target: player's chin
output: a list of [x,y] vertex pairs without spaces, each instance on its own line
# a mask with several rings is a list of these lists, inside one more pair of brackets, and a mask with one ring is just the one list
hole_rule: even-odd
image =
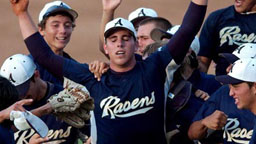
[[122,67],[124,67],[126,65],[127,61],[123,60],[120,60],[116,61],[116,64]]
[[246,11],[245,7],[244,9],[243,6],[239,6],[235,5],[234,7],[235,7],[236,12],[241,13],[245,13]]
[[237,108],[241,110],[242,109],[246,109],[246,107],[240,103],[235,104],[237,105]]

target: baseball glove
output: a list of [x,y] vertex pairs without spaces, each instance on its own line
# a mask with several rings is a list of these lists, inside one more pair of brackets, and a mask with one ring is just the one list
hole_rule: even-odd
[[74,127],[79,128],[83,127],[85,125],[85,121],[90,119],[90,111],[94,109],[94,101],[92,97],[90,97],[88,90],[83,86],[72,81],[67,79],[65,79],[64,84],[64,90],[55,95],[54,95],[49,99],[48,100],[54,112],[53,114],[56,115],[59,120],[61,120]]
[[59,119],[74,127],[78,128],[82,128],[85,124],[85,120],[86,121],[90,119],[90,110],[92,110],[94,109],[94,105],[93,102],[94,102],[92,98],[89,99],[91,100],[85,101],[85,102],[81,104],[79,108],[72,112],[62,112],[54,113],[57,117]]
[[[72,83],[68,83],[62,91],[57,94],[54,95],[49,98],[48,101],[50,104],[52,108],[55,113],[60,112],[72,112],[79,108],[82,103],[86,101],[89,101],[90,104],[92,104],[91,101],[92,101],[88,91],[85,87],[79,84]],[[91,107],[93,106],[89,106],[87,107]]]
[[72,126],[76,128],[82,128],[85,124],[84,120],[76,114],[78,112],[74,111],[73,113],[71,112],[55,113],[54,114],[58,119],[63,121]]

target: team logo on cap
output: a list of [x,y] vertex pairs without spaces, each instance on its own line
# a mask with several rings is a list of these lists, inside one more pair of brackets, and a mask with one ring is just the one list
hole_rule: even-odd
[[233,68],[236,63],[232,64],[232,65],[230,69],[230,74],[231,72],[232,74]]
[[138,16],[146,16],[145,12],[144,14],[144,9],[140,9],[142,10],[138,13]]
[[13,79],[12,74],[12,72],[9,76],[9,80],[13,82],[14,83],[15,83],[17,82]]
[[123,26],[121,19],[120,19],[115,23],[114,27],[119,26]]
[[[244,45],[239,46],[234,52],[237,51],[238,54],[241,54],[241,50],[247,46]],[[256,58],[256,54],[254,54],[254,55],[249,58]],[[250,48],[253,48],[251,45]]]
[[245,46],[246,45],[244,45],[241,46],[236,49],[236,50],[239,55],[241,51]]

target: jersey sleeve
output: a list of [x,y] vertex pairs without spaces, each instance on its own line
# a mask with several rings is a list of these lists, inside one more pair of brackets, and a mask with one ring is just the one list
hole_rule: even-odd
[[61,56],[55,55],[50,48],[41,35],[38,32],[25,39],[25,43],[29,51],[33,57],[36,62],[41,65],[45,68],[58,79],[63,79],[63,76],[68,78],[74,81],[75,82],[85,85],[89,90],[90,86],[89,80],[93,79],[93,74],[90,72],[87,64],[82,64],[70,59],[65,58]]
[[187,52],[190,47],[190,45],[196,35],[200,29],[201,26],[203,22],[206,11],[207,6],[198,5],[192,2],[191,2],[187,11],[184,17],[181,25],[179,29],[169,41],[167,44],[167,46],[174,60],[177,64],[180,64],[183,60]]

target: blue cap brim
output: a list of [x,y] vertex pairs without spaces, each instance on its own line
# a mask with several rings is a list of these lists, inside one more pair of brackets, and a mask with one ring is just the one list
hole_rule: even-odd
[[244,82],[244,81],[234,78],[228,75],[219,75],[221,76],[216,76],[215,79],[221,83],[224,84],[238,84]]
[[219,56],[223,57],[231,64],[232,64],[236,61],[240,59],[239,58],[233,54],[231,53],[220,53]]

